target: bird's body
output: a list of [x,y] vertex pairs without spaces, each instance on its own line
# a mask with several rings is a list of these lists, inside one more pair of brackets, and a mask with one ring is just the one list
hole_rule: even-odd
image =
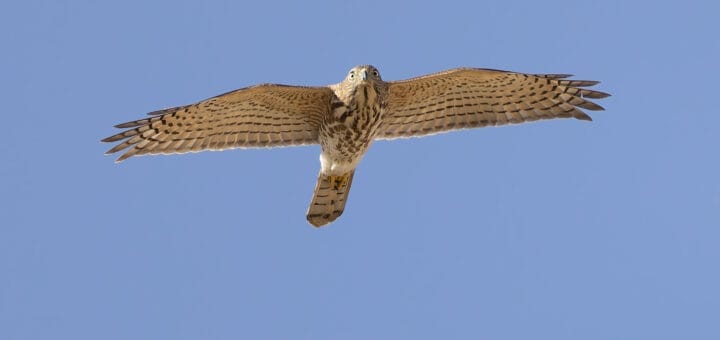
[[377,135],[386,108],[387,94],[387,86],[381,79],[377,70],[373,67],[368,65],[355,67],[348,76],[348,82],[338,84],[330,86],[334,94],[331,104],[331,114],[326,116],[319,128],[319,142],[322,149],[321,158],[321,173],[325,174],[338,175],[344,174],[355,169],[364,154]]
[[316,187],[307,215],[308,222],[316,226],[321,226],[334,220],[343,213],[355,169],[378,133],[386,109],[387,93],[387,85],[381,80],[378,70],[371,66],[367,65],[353,68],[344,82],[330,87],[335,92],[331,105],[331,112],[319,127],[319,141],[322,150],[320,157],[321,168]]
[[265,147],[316,144],[321,145],[321,167],[316,187],[307,215],[308,221],[316,227],[332,222],[343,213],[356,167],[374,140],[416,137],[460,129],[564,117],[591,120],[579,107],[591,110],[603,109],[585,98],[607,98],[606,93],[581,88],[596,85],[595,81],[564,80],[570,75],[533,75],[486,69],[456,69],[402,81],[384,82],[377,69],[369,64],[352,68],[343,82],[325,87],[305,87],[267,84],[237,90],[193,104],[149,113],[153,117],[116,125],[129,129],[102,140],[106,142],[124,141],[107,151],[113,153],[130,147],[117,161],[136,155],[177,153],[250,147]]

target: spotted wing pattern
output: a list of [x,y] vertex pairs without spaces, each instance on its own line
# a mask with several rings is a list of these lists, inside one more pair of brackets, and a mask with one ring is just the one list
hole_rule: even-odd
[[571,117],[583,120],[592,120],[589,116],[579,109],[602,110],[604,108],[586,99],[606,98],[609,94],[584,88],[597,84],[597,81],[567,80],[571,75],[561,74],[544,74],[534,75],[487,69],[461,68],[401,81],[390,82],[386,116],[378,134],[378,139],[388,139],[414,137],[444,132],[459,129],[527,122],[540,119],[567,118]]
[[110,154],[128,149],[116,160],[119,162],[136,155],[181,153],[205,150],[221,150],[235,148],[268,147],[291,146],[318,143],[318,130],[324,116],[329,113],[333,91],[326,87],[307,87],[267,84],[237,90],[190,105],[171,108],[149,113],[151,117],[116,125],[116,127],[127,130],[101,140],[105,142],[121,142],[106,152]]

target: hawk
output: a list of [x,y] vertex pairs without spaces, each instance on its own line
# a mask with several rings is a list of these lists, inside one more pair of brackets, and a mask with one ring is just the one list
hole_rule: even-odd
[[369,65],[352,67],[342,82],[324,87],[309,87],[272,84],[263,84],[240,89],[188,105],[148,113],[151,117],[115,125],[125,130],[102,140],[102,142],[120,142],[105,153],[110,154],[126,150],[116,161],[120,162],[130,157],[151,154],[168,154],[239,148],[278,147],[317,144],[321,146],[320,162],[321,166],[314,193],[307,214],[307,221],[318,228],[337,219],[344,211],[356,167],[374,140],[419,137],[461,129],[521,123],[543,119],[561,118],[592,119],[579,108],[596,111],[604,108],[588,100],[609,97],[608,93],[587,89],[598,81],[568,80],[569,74],[526,74],[492,69],[458,68],[405,80],[385,82],[376,67]]

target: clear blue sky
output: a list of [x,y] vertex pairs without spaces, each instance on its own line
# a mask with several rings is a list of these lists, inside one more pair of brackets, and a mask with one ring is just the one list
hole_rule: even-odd
[[[0,6],[0,88],[3,134],[0,148],[0,339],[720,339],[720,283],[720,113],[717,103],[720,51],[718,8],[714,2],[548,1],[387,2],[383,1],[276,2],[206,1],[9,1]],[[579,78],[603,81],[597,88],[614,96],[599,102],[607,111],[593,113],[594,122],[558,120],[374,144],[357,171],[346,213],[330,227],[316,230],[304,218],[317,174],[319,147],[235,151],[135,158],[116,165],[98,140],[116,132],[112,126],[160,108],[187,104],[240,87],[265,82],[322,85],[339,82],[352,65],[374,63],[389,81],[461,66],[487,67],[534,73],[573,73]]]

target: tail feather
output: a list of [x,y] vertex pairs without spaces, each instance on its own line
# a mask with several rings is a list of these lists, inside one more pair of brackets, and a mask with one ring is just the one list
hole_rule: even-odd
[[314,194],[307,213],[307,219],[309,223],[316,227],[325,225],[335,220],[343,213],[352,182],[354,171],[339,176],[319,174]]

